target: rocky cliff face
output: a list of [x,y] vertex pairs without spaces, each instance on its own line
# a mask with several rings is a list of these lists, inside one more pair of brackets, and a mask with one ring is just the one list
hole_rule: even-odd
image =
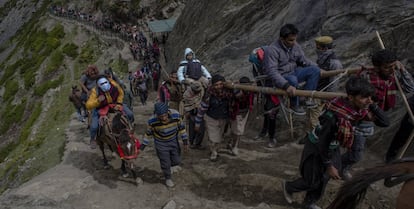
[[32,16],[39,8],[42,5],[43,1],[2,1],[0,4],[0,45],[3,49],[7,47],[8,49],[0,52],[0,62],[3,62],[7,54],[12,48],[11,46],[9,49],[6,43],[10,38],[14,36],[19,29],[27,22],[32,18]]
[[269,44],[278,38],[279,30],[284,23],[294,23],[300,30],[299,41],[308,56],[314,57],[314,47],[313,38],[319,35],[331,35],[336,41],[336,51],[346,67],[351,67],[360,64],[370,64],[368,58],[371,51],[380,48],[375,35],[375,30],[379,30],[386,47],[396,51],[401,59],[412,66],[414,52],[409,49],[413,46],[414,27],[413,14],[414,2],[405,0],[387,1],[359,1],[355,0],[351,1],[339,0],[330,1],[308,0],[295,0],[291,1],[285,0],[276,1],[266,0],[252,0],[224,1],[216,0],[206,1],[188,0],[182,14],[175,25],[174,31],[170,34],[167,47],[168,69],[177,68],[177,64],[183,57],[183,52],[186,47],[192,48],[204,64],[213,72],[219,71],[230,77],[236,77],[246,74],[250,75],[250,66],[247,60],[248,53],[257,46]]
[[[269,44],[278,38],[280,27],[286,23],[293,23],[299,28],[300,32],[298,41],[304,49],[307,56],[315,59],[313,39],[320,35],[331,35],[335,40],[337,54],[343,63],[345,67],[354,67],[362,64],[371,65],[369,55],[380,47],[374,31],[379,31],[386,47],[395,51],[403,62],[410,68],[413,64],[414,30],[414,2],[405,0],[385,1],[367,0],[369,1],[345,0],[322,1],[316,0],[282,0],[278,1],[264,0],[247,0],[229,1],[213,0],[207,1],[187,0],[185,8],[168,40],[166,51],[169,62],[168,70],[177,69],[178,62],[183,59],[184,49],[188,46],[195,51],[197,56],[207,67],[212,72],[219,72],[231,79],[236,79],[243,75],[251,76],[251,66],[247,60],[248,55],[252,49],[258,46]],[[395,131],[397,125],[406,108],[401,103],[395,111],[390,111],[390,117],[393,122],[391,127],[387,129],[378,129],[376,138],[382,139],[369,142],[372,148],[383,153]]]

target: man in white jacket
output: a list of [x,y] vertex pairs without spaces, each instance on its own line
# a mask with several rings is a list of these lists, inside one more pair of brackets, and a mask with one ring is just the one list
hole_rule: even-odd
[[[191,48],[186,48],[185,51],[184,56],[184,60],[180,62],[180,65],[177,71],[178,81],[183,84],[185,80],[188,80],[190,83],[194,81],[200,81],[206,89],[208,81],[212,77],[204,65],[202,65],[200,61],[196,59],[195,54],[192,50]],[[199,79],[203,77],[205,78],[203,79]]]

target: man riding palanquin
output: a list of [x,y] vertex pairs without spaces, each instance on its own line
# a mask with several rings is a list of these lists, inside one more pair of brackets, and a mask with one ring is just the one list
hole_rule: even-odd
[[88,110],[92,110],[92,119],[90,127],[90,145],[92,149],[96,149],[96,140],[97,132],[99,124],[99,118],[106,116],[110,108],[120,111],[124,112],[131,124],[134,120],[133,112],[125,105],[123,105],[124,92],[120,86],[116,82],[112,80],[108,80],[105,76],[100,76],[97,80],[96,87],[92,89],[89,98],[86,103],[86,107]]
[[181,61],[179,67],[177,71],[177,77],[179,82],[188,86],[189,85],[194,82],[199,82],[203,86],[203,90],[202,95],[204,95],[204,92],[207,88],[209,84],[209,80],[211,79],[211,75],[207,69],[200,61],[201,60],[196,59],[194,51],[190,48],[186,48],[184,52],[184,60]]

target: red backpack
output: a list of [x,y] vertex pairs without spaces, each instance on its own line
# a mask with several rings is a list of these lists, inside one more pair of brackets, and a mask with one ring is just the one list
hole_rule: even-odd
[[152,76],[153,80],[158,80],[159,78],[158,72],[155,70],[152,72]]

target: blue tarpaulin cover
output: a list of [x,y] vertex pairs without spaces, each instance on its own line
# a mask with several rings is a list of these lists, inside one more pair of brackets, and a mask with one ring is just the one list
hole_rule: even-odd
[[150,29],[150,31],[155,33],[158,32],[168,32],[172,31],[173,28],[176,21],[176,19],[174,18],[170,19],[162,20],[150,21],[149,20],[148,25]]

